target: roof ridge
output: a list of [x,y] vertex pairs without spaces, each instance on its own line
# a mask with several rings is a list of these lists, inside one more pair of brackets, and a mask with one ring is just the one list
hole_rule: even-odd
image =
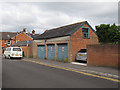
[[88,21],[81,21],[83,22],[79,22],[71,24],[64,26],[59,27],[57,28],[51,29],[46,32],[46,31],[40,35],[38,35],[40,36],[35,38],[36,40],[39,39],[45,39],[57,37],[66,36],[70,36],[71,35],[77,30],[85,23]]
[[79,22],[75,23],[62,26],[56,28],[50,29],[47,31],[54,30],[65,27],[77,24],[80,24],[88,21],[81,21],[83,22]]

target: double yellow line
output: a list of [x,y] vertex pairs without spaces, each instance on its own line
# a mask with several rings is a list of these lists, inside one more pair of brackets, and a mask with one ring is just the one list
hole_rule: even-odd
[[120,82],[120,80],[107,77],[97,75],[89,73],[78,71],[73,69],[69,69],[56,66],[43,63],[35,61],[29,60],[22,60],[24,61],[31,62],[42,65],[56,68],[65,70],[70,71],[71,71],[82,74],[95,77],[109,80],[116,82]]

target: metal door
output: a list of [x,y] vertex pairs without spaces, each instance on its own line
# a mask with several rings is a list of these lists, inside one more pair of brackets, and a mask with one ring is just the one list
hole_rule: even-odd
[[45,59],[45,45],[39,45],[38,48],[38,58]]
[[51,45],[47,45],[47,59],[54,60],[55,56],[55,45],[53,44],[49,44]]
[[68,45],[66,44],[58,44],[58,60],[63,61],[68,59]]

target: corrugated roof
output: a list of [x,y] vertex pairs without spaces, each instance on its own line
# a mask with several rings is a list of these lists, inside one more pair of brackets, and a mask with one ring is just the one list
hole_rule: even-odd
[[[27,41],[20,41],[22,42],[18,42],[10,46],[26,46],[27,45]],[[32,42],[33,41],[29,41],[29,45],[28,43],[29,46]]]

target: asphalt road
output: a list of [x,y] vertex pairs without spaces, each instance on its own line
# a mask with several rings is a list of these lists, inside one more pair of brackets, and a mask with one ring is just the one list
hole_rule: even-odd
[[18,60],[14,59],[11,60],[7,59],[3,59],[2,64],[2,87],[5,88],[118,88],[118,83],[112,81],[99,78],[85,75],[78,73],[70,71],[68,71],[51,67],[33,63],[31,62],[27,62],[17,59]]

